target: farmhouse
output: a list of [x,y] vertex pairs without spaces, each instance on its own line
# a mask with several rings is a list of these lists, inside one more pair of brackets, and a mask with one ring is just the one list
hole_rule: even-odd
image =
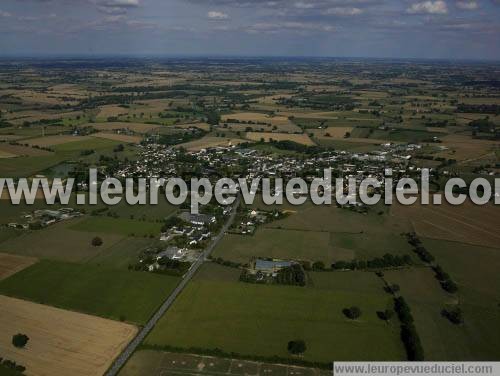
[[203,214],[192,214],[188,212],[184,212],[179,215],[179,219],[180,218],[186,222],[188,222],[197,225],[208,225],[216,222],[216,220],[215,216]]
[[184,257],[185,251],[185,249],[181,249],[175,246],[170,246],[172,247],[168,247],[163,251],[157,254],[156,259],[158,260],[162,258],[166,258],[174,260],[178,260]]
[[273,274],[284,268],[289,267],[293,264],[291,261],[276,260],[272,260],[256,259],[254,267],[255,271],[267,274]]

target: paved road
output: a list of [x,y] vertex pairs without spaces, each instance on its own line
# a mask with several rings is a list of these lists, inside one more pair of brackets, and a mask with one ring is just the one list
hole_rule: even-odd
[[116,376],[121,368],[122,368],[133,353],[169,308],[195,274],[199,267],[204,263],[215,247],[222,238],[233,222],[235,218],[240,200],[239,195],[233,205],[233,209],[228,220],[218,234],[200,256],[192,265],[188,272],[184,275],[182,280],[174,290],[163,303],[158,310],[138,333],[136,337],[130,342],[118,358],[114,362],[110,369],[107,371],[106,376]]

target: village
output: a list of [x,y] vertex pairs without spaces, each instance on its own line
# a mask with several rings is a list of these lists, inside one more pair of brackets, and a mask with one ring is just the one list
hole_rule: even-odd
[[[122,166],[117,172],[118,176],[152,177],[168,179],[173,178],[188,178],[194,171],[214,182],[226,173],[233,179],[244,178],[248,180],[259,178],[281,178],[285,180],[299,176],[310,182],[317,177],[322,177],[324,169],[330,168],[334,177],[341,177],[345,179],[345,192],[347,192],[347,179],[354,178],[357,183],[368,177],[377,179],[383,188],[386,170],[391,169],[395,182],[398,178],[416,176],[421,169],[412,163],[412,156],[422,148],[419,144],[399,144],[391,143],[381,144],[379,150],[367,153],[356,153],[344,151],[327,151],[312,154],[272,155],[257,150],[248,145],[236,146],[236,145],[213,147],[190,152],[162,145],[153,142],[141,145],[139,160]],[[213,203],[201,208],[202,213],[198,214],[189,213],[189,200],[181,206],[179,215],[166,220],[159,237],[163,245],[143,252],[134,268],[151,272],[163,272],[194,262],[231,212],[232,207]],[[230,234],[252,236],[260,225],[285,218],[289,214],[287,210],[273,209],[258,209],[239,206],[233,225],[227,230]],[[300,260],[281,260],[273,258],[250,260],[242,268],[244,276],[241,280],[259,283],[274,282],[282,269],[288,270],[294,265],[300,265]],[[370,208],[359,201],[355,204],[339,205],[365,215]],[[181,267],[184,272],[188,269]]]

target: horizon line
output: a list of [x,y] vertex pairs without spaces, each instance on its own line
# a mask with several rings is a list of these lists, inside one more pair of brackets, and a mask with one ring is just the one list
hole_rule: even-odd
[[170,54],[148,53],[141,54],[119,53],[102,54],[82,53],[62,53],[32,54],[14,53],[8,54],[0,55],[0,60],[25,59],[39,60],[40,59],[86,59],[90,60],[119,58],[138,59],[202,59],[239,59],[243,60],[248,59],[301,59],[352,60],[358,59],[362,60],[409,61],[432,61],[455,62],[477,62],[500,63],[500,59],[496,58],[464,58],[442,57],[386,57],[364,56],[344,56],[322,55],[256,55],[209,54]]

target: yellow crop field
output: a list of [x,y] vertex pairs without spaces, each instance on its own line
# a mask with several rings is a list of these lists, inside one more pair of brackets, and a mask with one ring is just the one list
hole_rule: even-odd
[[[132,325],[34,303],[4,296],[0,296],[0,352],[5,359],[10,359],[26,367],[26,374],[32,376],[70,375],[75,376],[99,376],[103,374],[115,358],[135,335],[137,331],[136,327]],[[25,347],[21,349],[14,347],[11,342],[13,334],[22,333],[29,337],[29,341]]]

